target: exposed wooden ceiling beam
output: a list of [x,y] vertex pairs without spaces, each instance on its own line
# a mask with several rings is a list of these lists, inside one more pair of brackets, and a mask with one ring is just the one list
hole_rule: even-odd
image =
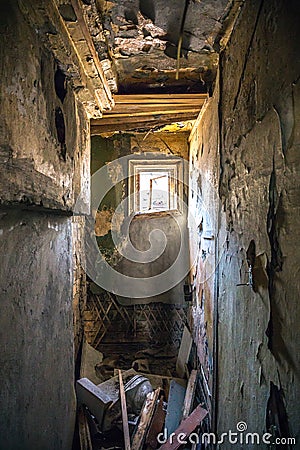
[[158,125],[163,125],[178,122],[182,122],[196,119],[208,94],[178,94],[174,95],[170,94],[135,94],[131,95],[114,95],[115,106],[112,110],[104,112],[102,118],[91,120],[91,132],[93,135],[107,132],[132,130],[141,128],[146,129]]
[[137,103],[145,102],[149,103],[164,102],[174,103],[176,102],[199,101],[207,99],[207,94],[198,93],[200,94],[134,94],[114,95],[115,103]]

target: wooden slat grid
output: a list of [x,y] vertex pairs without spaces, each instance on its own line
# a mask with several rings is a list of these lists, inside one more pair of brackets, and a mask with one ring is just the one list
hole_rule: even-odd
[[102,294],[95,294],[89,293],[86,309],[84,314],[85,332],[88,342],[97,349],[101,343],[126,342],[130,343],[139,342],[164,342],[179,346],[181,338],[183,327],[187,320],[187,308],[185,304],[181,305],[158,303],[142,304],[126,306],[119,304],[114,295],[107,292]]

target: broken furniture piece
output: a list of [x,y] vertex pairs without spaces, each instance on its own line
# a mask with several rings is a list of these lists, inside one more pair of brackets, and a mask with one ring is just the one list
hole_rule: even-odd
[[[96,386],[87,379],[77,380],[77,395],[80,403],[86,405],[88,409],[95,418],[89,425],[98,423],[99,425],[96,433],[91,430],[91,437],[101,441],[101,445],[107,438],[110,430],[114,430],[113,434],[117,433],[122,448],[126,450],[155,450],[159,444],[157,438],[159,434],[163,432],[167,439],[181,427],[189,417],[194,403],[197,380],[197,370],[192,370],[188,380],[157,375],[137,373],[133,368],[122,372],[118,369],[117,375]],[[188,355],[183,357],[186,375]],[[121,432],[123,429],[123,438]],[[188,336],[188,329],[186,335]]]
[[139,422],[138,427],[133,437],[132,444],[132,450],[140,450],[143,448],[143,444],[146,438],[146,435],[150,425],[157,403],[157,401],[160,395],[161,391],[159,387],[157,390],[148,394],[145,401],[140,417],[140,421]]

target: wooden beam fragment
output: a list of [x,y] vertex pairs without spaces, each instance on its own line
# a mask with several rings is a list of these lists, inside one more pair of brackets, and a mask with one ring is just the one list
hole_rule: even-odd
[[193,107],[189,107],[187,108],[167,108],[166,110],[157,108],[149,111],[138,111],[140,112],[132,111],[122,112],[116,111],[112,111],[108,113],[103,114],[103,117],[99,121],[105,122],[110,121],[114,119],[124,119],[128,120],[130,118],[134,118],[134,119],[142,117],[162,115],[182,114],[186,114],[197,115],[201,109]]
[[130,123],[134,124],[137,122],[143,122],[166,121],[171,122],[183,120],[190,120],[197,117],[199,110],[194,110],[186,112],[178,113],[171,113],[165,114],[159,113],[153,114],[149,113],[146,115],[141,116],[113,117],[104,117],[101,119],[95,119],[91,121],[91,126],[94,127],[94,126],[103,127],[107,125],[118,125],[122,126],[127,123],[130,124]]
[[[92,57],[105,91],[108,100],[112,102],[112,94],[110,89],[102,67],[100,63],[99,57],[94,45],[91,35],[84,18],[82,12],[82,8],[78,0],[70,0],[73,7],[83,34],[86,41]],[[107,106],[110,106],[108,101]]]
[[123,381],[121,369],[118,370],[119,378],[120,394],[121,404],[122,418],[123,428],[124,440],[125,450],[131,450],[130,441],[127,410],[126,399]]
[[104,111],[102,117],[98,119],[91,120],[91,134],[93,135],[113,131],[121,131],[132,130],[142,128],[151,128],[156,125],[170,124],[176,122],[183,122],[197,119],[199,114],[207,96],[206,94],[179,94],[175,95],[167,94],[134,94],[130,95],[114,95],[115,107],[109,111]]
[[195,409],[180,425],[172,435],[158,450],[175,450],[179,448],[183,443],[182,441],[187,439],[190,435],[206,416],[208,412],[199,404]]
[[189,415],[193,404],[195,394],[197,378],[197,370],[192,370],[191,374],[189,378],[185,396],[183,409],[182,420],[186,419]]
[[156,449],[157,447],[157,438],[158,434],[162,431],[165,419],[166,413],[163,408],[164,398],[163,394],[159,400],[157,404],[149,430],[146,437],[147,450],[150,449]]
[[171,103],[194,102],[200,102],[198,103],[204,102],[207,98],[207,94],[124,94],[120,95],[114,95],[114,100],[116,104],[119,103]]
[[187,364],[188,363],[193,341],[191,334],[186,326],[185,325],[182,338],[180,346],[177,360],[176,365],[176,371],[179,377],[184,377],[185,373],[185,364]]
[[114,131],[121,131],[143,129],[150,129],[156,126],[175,123],[176,122],[183,122],[197,119],[197,113],[193,114],[189,113],[188,114],[182,113],[184,114],[178,114],[151,116],[144,116],[143,120],[135,118],[124,119],[114,119],[114,121],[107,121],[103,123],[99,122],[91,122],[91,135],[95,135],[107,132]]
[[146,434],[148,430],[153,416],[157,401],[161,391],[159,387],[157,390],[148,394],[143,406],[137,431],[136,432],[133,438],[132,446],[132,450],[142,450]]
[[199,112],[202,107],[198,105],[192,104],[183,103],[185,104],[147,104],[143,105],[139,104],[116,104],[112,110],[104,112],[102,118],[109,118],[115,116],[125,115],[125,116],[135,115],[142,114],[140,115],[153,114],[159,114],[163,113],[166,114],[175,112],[187,112],[190,110]]

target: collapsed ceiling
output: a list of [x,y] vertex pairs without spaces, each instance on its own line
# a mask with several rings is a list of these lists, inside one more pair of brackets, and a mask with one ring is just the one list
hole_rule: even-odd
[[[218,57],[219,44],[224,34],[230,14],[233,8],[233,2],[228,0],[129,0],[125,1],[88,0],[89,5],[84,7],[89,11],[89,25],[101,61],[110,60],[117,82],[118,93],[165,92],[185,93],[206,92],[209,88],[214,79]],[[95,25],[98,11],[103,33],[97,33]],[[178,55],[179,57],[179,69],[176,77]]]
[[[52,51],[59,67],[72,84],[77,96],[83,104],[90,118],[95,119],[91,126],[105,127],[109,130],[120,130],[117,123],[130,122],[122,128],[126,130],[136,128],[135,123],[142,128],[151,128],[159,123],[164,124],[182,121],[195,120],[202,106],[204,97],[195,106],[195,95],[210,93],[215,78],[219,52],[229,35],[241,4],[244,0],[46,0],[36,0],[30,5],[23,0],[19,0],[19,6],[48,49]],[[148,100],[135,97],[114,108],[116,95],[151,95]],[[158,93],[161,97],[158,105],[155,97]],[[112,108],[114,114],[108,113]],[[106,118],[106,124],[101,118]]]

